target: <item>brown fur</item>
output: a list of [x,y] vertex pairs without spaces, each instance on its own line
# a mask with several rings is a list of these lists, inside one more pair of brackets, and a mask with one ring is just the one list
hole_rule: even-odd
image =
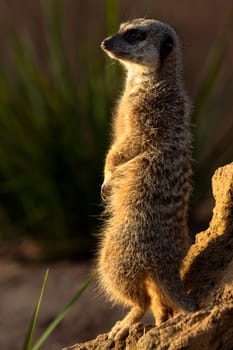
[[[150,307],[158,324],[164,321],[176,311],[191,312],[196,309],[195,302],[184,292],[179,274],[180,266],[189,246],[189,240],[187,224],[187,211],[190,192],[191,160],[190,152],[191,142],[189,108],[182,81],[181,58],[179,41],[175,32],[170,26],[155,20],[138,19],[123,24],[117,34],[105,40],[101,45],[109,55],[123,63],[127,70],[127,76],[125,89],[118,106],[113,125],[113,143],[106,157],[104,182],[102,190],[106,206],[106,220],[102,234],[98,263],[98,271],[101,285],[112,301],[131,306],[131,310],[123,320],[115,325],[110,334],[110,338],[120,339],[126,335],[130,326],[142,318],[146,310]],[[131,28],[141,29],[147,33],[146,39],[132,44],[125,40],[124,33]],[[169,54],[162,60],[159,51],[165,35],[172,36],[175,45]]]

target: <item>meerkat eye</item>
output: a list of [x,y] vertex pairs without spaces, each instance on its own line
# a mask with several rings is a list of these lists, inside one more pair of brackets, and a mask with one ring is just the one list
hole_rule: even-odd
[[146,32],[136,29],[130,29],[126,31],[123,36],[124,36],[124,39],[130,43],[134,43],[138,41],[142,41],[145,40],[147,35]]
[[161,60],[165,59],[172,50],[174,45],[174,41],[172,37],[170,35],[166,35],[161,44],[160,49],[160,58]]

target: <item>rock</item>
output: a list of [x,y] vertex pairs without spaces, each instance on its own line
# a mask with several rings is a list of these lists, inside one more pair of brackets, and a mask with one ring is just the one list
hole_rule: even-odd
[[216,202],[211,221],[207,230],[201,232],[196,235],[195,243],[191,246],[183,264],[181,274],[186,290],[197,300],[200,310],[192,314],[178,315],[172,318],[158,327],[148,326],[141,323],[131,327],[129,335],[125,341],[115,342],[107,339],[107,334],[98,336],[95,340],[89,341],[85,343],[75,345],[63,350],[106,350],[110,349],[121,350],[144,350],[163,349],[176,350],[180,349],[233,350],[233,163],[232,163],[221,168],[217,169],[212,179],[213,194]]

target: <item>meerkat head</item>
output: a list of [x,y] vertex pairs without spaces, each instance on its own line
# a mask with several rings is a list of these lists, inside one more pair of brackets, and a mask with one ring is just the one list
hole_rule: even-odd
[[179,41],[173,28],[162,22],[151,19],[135,19],[122,24],[117,34],[111,36],[105,39],[101,44],[102,49],[111,57],[118,60],[125,65],[127,69],[130,69],[132,65],[135,66],[151,70],[156,71],[167,62],[172,62],[178,56],[177,54],[179,50]]

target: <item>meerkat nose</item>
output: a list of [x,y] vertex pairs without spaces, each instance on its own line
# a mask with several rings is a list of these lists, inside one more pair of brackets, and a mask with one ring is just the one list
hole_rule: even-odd
[[113,47],[113,41],[111,37],[109,38],[107,38],[103,40],[101,44],[101,48],[105,50],[111,50]]

